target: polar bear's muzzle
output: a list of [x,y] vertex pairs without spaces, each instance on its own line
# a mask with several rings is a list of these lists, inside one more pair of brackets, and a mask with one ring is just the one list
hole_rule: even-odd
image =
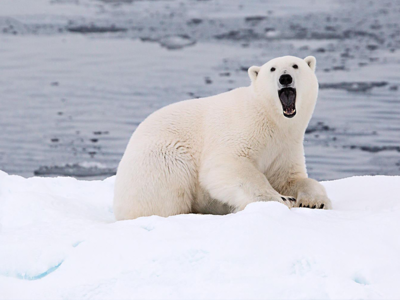
[[296,99],[296,88],[286,87],[281,89],[278,92],[279,98],[281,102],[283,110],[283,115],[288,118],[293,118],[296,114],[296,109],[295,105]]

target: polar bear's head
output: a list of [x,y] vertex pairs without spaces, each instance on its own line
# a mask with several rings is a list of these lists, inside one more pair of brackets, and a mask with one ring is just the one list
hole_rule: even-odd
[[306,57],[304,60],[297,57],[289,56],[285,56],[273,59],[268,62],[261,67],[255,66],[250,67],[248,71],[252,84],[253,89],[257,96],[268,105],[268,107],[273,109],[273,113],[277,114],[281,117],[292,118],[296,116],[296,112],[304,117],[309,118],[313,112],[318,92],[318,82],[315,75],[316,61],[315,57],[311,56]]

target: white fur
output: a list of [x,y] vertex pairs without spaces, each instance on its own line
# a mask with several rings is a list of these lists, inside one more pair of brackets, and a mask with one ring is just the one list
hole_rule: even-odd
[[[318,83],[314,73],[316,61],[314,57],[308,57],[304,60],[296,57],[286,56],[269,61],[261,67],[251,67],[248,72],[252,82],[249,87],[244,87],[210,97],[179,102],[160,109],[149,116],[137,129],[132,136],[118,169],[115,186],[114,211],[117,220],[129,219],[152,215],[167,216],[192,212],[201,213],[224,214],[244,209],[247,204],[257,201],[278,201],[290,207],[302,205],[332,207],[323,187],[318,182],[307,177],[303,146],[304,133],[313,112],[318,92]],[[285,72],[293,77],[297,93],[296,104],[297,115],[291,119],[284,117],[282,106],[278,96],[279,78]],[[295,197],[298,201],[283,201],[281,197]],[[294,63],[298,65],[298,69],[293,68]],[[273,66],[276,70],[271,72]]]

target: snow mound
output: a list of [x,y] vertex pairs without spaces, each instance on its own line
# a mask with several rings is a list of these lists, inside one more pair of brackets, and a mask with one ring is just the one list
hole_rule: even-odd
[[253,203],[240,213],[224,216],[198,215],[182,215],[166,218],[154,216],[127,221],[115,222],[112,211],[112,201],[114,177],[101,181],[81,181],[71,178],[24,178],[0,172],[0,299],[230,299],[356,299],[398,299],[400,295],[400,258],[400,177],[369,176],[348,178],[324,183],[335,208],[330,211],[301,208],[289,209],[278,203]]

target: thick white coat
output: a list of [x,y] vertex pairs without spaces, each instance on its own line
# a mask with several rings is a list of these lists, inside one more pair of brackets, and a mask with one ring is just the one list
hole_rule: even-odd
[[[226,214],[244,209],[247,204],[258,201],[278,201],[290,207],[301,206],[330,208],[331,204],[322,185],[307,176],[303,145],[304,134],[314,109],[318,92],[318,83],[314,72],[316,63],[314,56],[303,59],[286,56],[272,60],[260,67],[251,67],[248,72],[252,82],[249,87],[243,87],[211,97],[184,101],[173,104],[156,111],[140,124],[132,136],[118,168],[115,185],[114,212],[117,220],[129,219],[152,215],[168,216],[192,212],[197,213]],[[278,96],[279,78],[282,74],[290,74],[293,78],[297,94],[296,101],[296,115],[292,118],[286,118],[283,114],[282,106]],[[295,202],[288,198],[296,198]],[[292,68],[296,64],[299,68]]]

